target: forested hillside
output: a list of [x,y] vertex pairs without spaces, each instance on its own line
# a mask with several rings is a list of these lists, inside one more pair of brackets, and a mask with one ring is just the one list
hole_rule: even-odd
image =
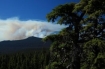
[[9,41],[4,41],[0,42],[0,53],[13,53],[21,51],[25,51],[28,50],[26,51],[30,50],[34,50],[40,48],[38,49],[43,48],[49,48],[51,43],[52,42],[47,41],[49,42],[44,42],[43,43],[42,38],[33,37],[29,37],[29,38],[21,40],[10,41],[8,40]]
[[29,52],[22,52],[24,53],[20,52],[21,53],[7,54],[8,55],[4,54],[1,54],[0,57],[0,69],[45,69],[46,66],[49,62],[49,57],[50,55],[48,50],[44,49],[41,49],[36,51],[31,52],[33,51]]

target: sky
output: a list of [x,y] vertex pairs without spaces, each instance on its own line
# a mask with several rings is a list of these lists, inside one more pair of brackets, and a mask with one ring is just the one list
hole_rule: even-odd
[[72,2],[77,2],[80,0],[0,0],[0,41],[9,40],[19,40],[27,38],[31,36],[39,37],[40,38],[44,38],[44,37],[53,33],[59,31],[64,28],[67,27],[63,25],[63,26],[51,23],[50,24],[47,22],[46,15],[50,12],[51,12],[53,8],[61,4],[64,4]]
[[22,20],[34,19],[39,20],[46,20],[46,17],[47,13],[51,12],[52,9],[60,4],[63,4],[73,2],[78,2],[78,0],[0,0],[0,18],[2,19],[6,19],[12,17],[17,17],[21,19]]

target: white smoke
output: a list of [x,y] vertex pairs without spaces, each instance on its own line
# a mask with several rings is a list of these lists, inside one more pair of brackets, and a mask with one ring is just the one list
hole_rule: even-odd
[[60,31],[63,27],[64,28],[66,27],[63,25],[54,24],[43,21],[32,20],[22,21],[17,18],[10,18],[3,20],[4,19],[0,19],[0,41],[9,40],[19,40],[27,38],[31,36],[42,38],[46,36],[51,34],[56,31]]

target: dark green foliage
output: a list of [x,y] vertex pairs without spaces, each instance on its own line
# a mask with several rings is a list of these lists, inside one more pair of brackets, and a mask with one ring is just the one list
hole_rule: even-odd
[[49,57],[50,55],[48,50],[44,49],[42,50],[36,51],[28,53],[16,53],[18,54],[14,53],[16,54],[1,55],[0,56],[0,69],[45,69],[46,65],[48,65],[49,61]]
[[104,69],[105,67],[105,1],[103,0],[82,0],[78,3],[72,3],[68,4],[60,5],[56,7],[49,13],[48,13],[47,17],[48,21],[55,22],[56,22],[59,24],[63,24],[67,25],[67,28],[63,29],[59,34],[53,35],[48,36],[44,38],[45,41],[49,40],[52,41],[52,44],[50,48],[51,56],[51,60],[49,64],[46,68],[47,69]]

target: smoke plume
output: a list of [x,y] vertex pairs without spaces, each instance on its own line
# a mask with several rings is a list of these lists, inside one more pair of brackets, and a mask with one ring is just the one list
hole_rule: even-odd
[[9,40],[19,40],[27,38],[31,36],[42,38],[55,32],[55,31],[59,31],[63,28],[65,28],[65,26],[63,25],[54,24],[43,21],[32,20],[28,20],[24,21],[20,20],[17,18],[10,18],[3,20],[4,19],[0,19],[0,41]]

